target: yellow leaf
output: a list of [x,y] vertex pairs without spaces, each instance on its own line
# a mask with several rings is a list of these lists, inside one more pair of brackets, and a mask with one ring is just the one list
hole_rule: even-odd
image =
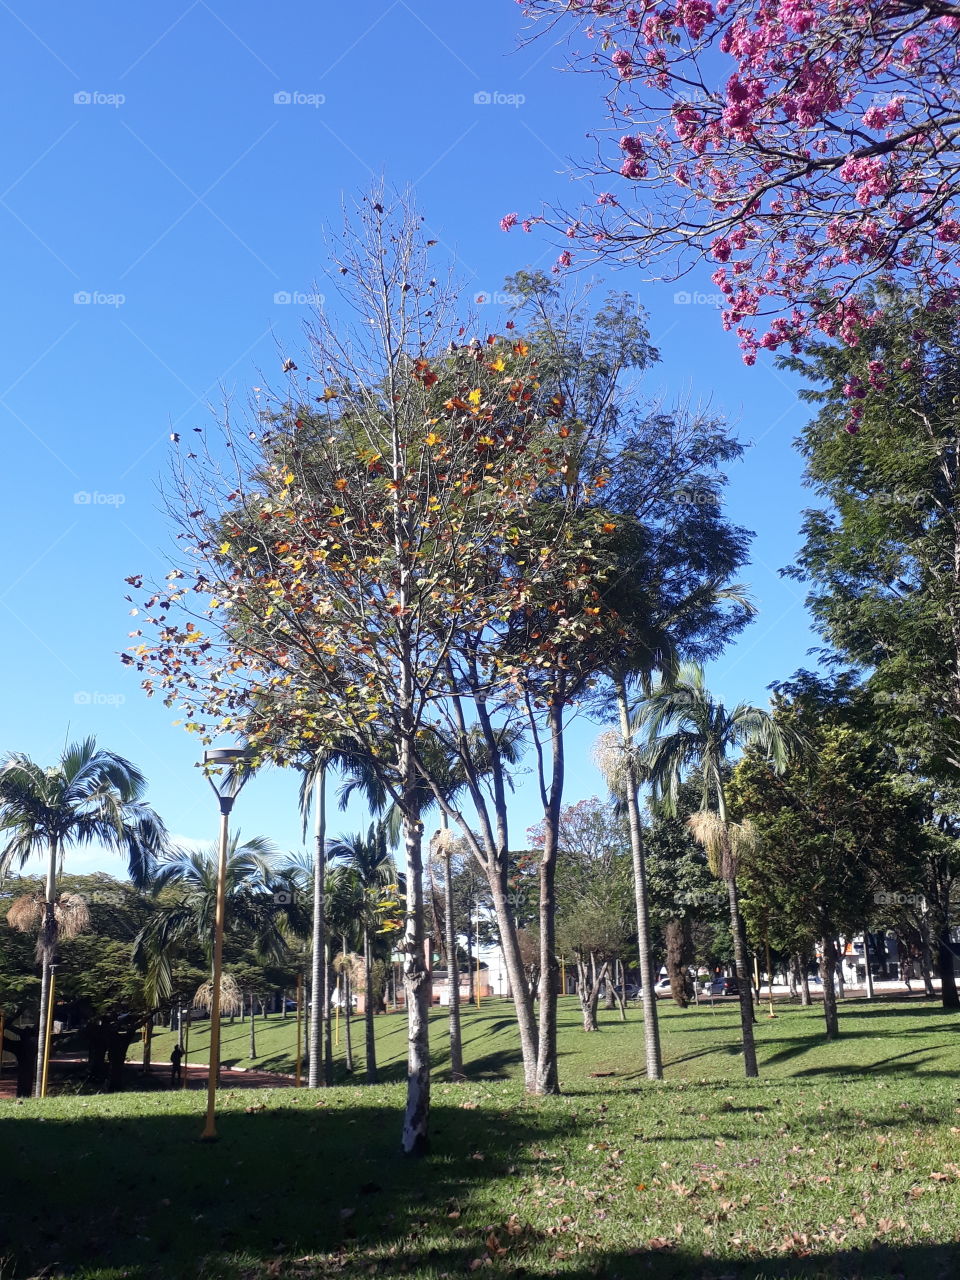
[[284,485],[289,486],[293,484],[295,478],[292,473],[288,473],[284,479]]
[[441,437],[433,432],[431,432],[426,436],[425,441],[428,446],[433,446],[440,442]]
[[231,546],[231,542],[224,542],[219,549],[221,554],[225,554],[229,552]]
[[467,399],[469,403],[475,406],[480,404],[481,398],[481,390],[478,388],[470,391],[467,396]]

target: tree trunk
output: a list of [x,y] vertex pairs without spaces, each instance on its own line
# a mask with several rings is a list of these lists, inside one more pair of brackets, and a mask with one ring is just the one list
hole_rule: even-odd
[[935,992],[932,980],[932,954],[929,927],[926,919],[922,919],[920,923],[921,949],[921,972],[926,996],[931,998],[935,996]]
[[957,986],[955,972],[954,953],[951,945],[949,921],[946,921],[939,933],[937,941],[938,951],[938,964],[941,981],[941,998],[943,1009],[960,1009],[960,997]]
[[[654,975],[650,951],[649,900],[646,878],[645,854],[638,798],[638,786],[632,765],[627,779],[626,798],[632,860],[644,1029],[644,1043],[646,1074],[648,1079],[660,1079],[663,1075]],[[630,730],[626,683],[621,675],[616,677],[616,694],[623,747],[627,752],[632,745],[632,734]]]
[[331,1013],[331,992],[335,983],[331,981],[332,975],[332,969],[329,944],[325,941],[324,950],[323,973],[323,1002],[324,1018],[323,1037],[324,1041],[323,1064],[323,1076],[325,1086],[331,1086],[333,1082],[333,1033]]
[[750,972],[743,936],[743,929],[739,906],[739,899],[735,876],[730,876],[727,882],[731,926],[741,1019],[741,1032],[745,1077],[754,1078],[759,1076],[753,1029],[754,1014]]
[[255,1059],[257,1055],[256,1047],[255,1026],[256,1017],[255,1012],[255,998],[252,992],[249,998],[249,1015],[250,1019],[249,1034],[249,1057],[251,1061]]
[[468,980],[468,1001],[471,1005],[475,1000],[475,984],[476,978],[473,960],[473,939],[472,922],[468,905],[466,941]]
[[608,977],[608,964],[604,963],[598,972],[592,954],[589,974],[585,963],[581,957],[577,957],[578,981],[578,993],[580,1000],[583,1022],[583,1031],[588,1032],[599,1032],[597,1012],[601,987],[605,977]]
[[41,939],[43,943],[40,1003],[38,1018],[37,1055],[34,1082],[34,1097],[39,1098],[42,1090],[46,1043],[46,1031],[50,993],[51,965],[53,961],[56,936],[55,904],[58,850],[55,840],[50,842],[43,921]]
[[683,963],[683,922],[675,916],[667,921],[665,931],[666,966],[670,982],[671,994],[676,1004],[681,1008],[687,1008],[689,1001]]
[[422,850],[422,825],[416,816],[412,791],[412,775],[408,743],[401,747],[403,770],[406,782],[404,829],[407,875],[406,913],[404,943],[404,983],[408,1022],[407,1091],[402,1133],[402,1149],[405,1155],[420,1156],[429,1149],[428,1132],[430,1097],[429,1021],[429,981],[424,954],[425,935]]
[[143,1043],[142,1066],[144,1073],[149,1073],[151,1065],[152,1054],[153,1025],[151,1017],[144,1026]]
[[534,1011],[533,992],[526,975],[520,949],[515,917],[498,864],[490,863],[484,867],[491,892],[500,940],[517,1020],[523,1063],[525,1092],[536,1093],[539,1033]]
[[832,1040],[839,1036],[839,1027],[835,983],[836,957],[836,947],[832,935],[828,933],[823,938],[821,944],[821,960],[820,969],[823,992],[824,1013],[827,1039]]
[[308,1088],[317,1088],[322,1083],[329,1084],[323,1056],[324,1040],[324,1027],[329,1021],[329,990],[325,972],[326,948],[325,930],[326,818],[326,763],[320,763],[314,778],[314,861],[312,939],[310,990],[311,1001],[308,1037]]
[[[445,923],[449,1000],[449,1030],[451,1079],[455,1082],[464,1080],[460,1015],[460,987],[456,932],[454,921],[454,903],[452,869],[452,861],[449,844],[445,844],[443,849],[445,873]],[[444,816],[444,831],[448,830]]]
[[378,1078],[377,1069],[373,998],[373,970],[372,947],[369,927],[364,924],[364,956],[365,984],[364,988],[365,1010],[365,1079],[368,1084],[375,1084]]
[[545,837],[539,872],[540,897],[539,902],[539,960],[540,964],[536,1093],[542,1095],[559,1093],[557,1050],[557,990],[559,970],[556,954],[556,891],[555,887],[560,813],[564,775],[564,762],[561,712],[557,705],[552,705],[549,712],[552,762],[550,786],[544,810]]
[[345,1024],[345,1053],[346,1069],[349,1073],[353,1073],[354,1067],[352,1044],[352,989],[351,962],[348,958],[343,974],[343,1001]]
[[800,997],[802,1006],[810,1006],[811,1002],[811,996],[809,980],[809,966],[807,956],[801,957],[800,972]]

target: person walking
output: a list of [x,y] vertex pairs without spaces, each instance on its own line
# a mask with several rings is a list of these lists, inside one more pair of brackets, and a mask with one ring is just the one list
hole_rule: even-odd
[[183,1056],[183,1050],[177,1043],[173,1049],[170,1056],[171,1068],[171,1087],[178,1085],[181,1081],[182,1076],[181,1063]]

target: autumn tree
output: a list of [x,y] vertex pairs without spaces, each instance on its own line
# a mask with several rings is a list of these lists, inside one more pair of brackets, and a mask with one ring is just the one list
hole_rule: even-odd
[[[404,948],[410,1047],[403,1149],[416,1154],[427,1146],[429,1091],[421,802],[423,778],[431,781],[422,743],[431,740],[460,690],[449,678],[450,654],[470,636],[488,699],[498,701],[514,673],[493,656],[512,620],[575,571],[588,594],[601,555],[603,515],[595,515],[596,550],[572,544],[554,505],[551,536],[543,538],[535,498],[544,476],[563,474],[568,449],[548,408],[528,343],[494,334],[461,345],[454,295],[430,271],[421,218],[378,192],[365,199],[334,253],[345,305],[353,309],[354,329],[320,315],[310,335],[312,372],[299,377],[294,360],[286,360],[287,390],[268,402],[264,393],[254,431],[241,434],[225,422],[220,451],[200,446],[183,460],[170,502],[182,525],[187,559],[144,604],[150,637],[126,656],[143,672],[148,692],[157,692],[207,739],[215,732],[241,733],[253,751],[281,761],[346,738],[359,742],[382,787],[402,816],[407,880]],[[590,625],[581,610],[574,624]]]

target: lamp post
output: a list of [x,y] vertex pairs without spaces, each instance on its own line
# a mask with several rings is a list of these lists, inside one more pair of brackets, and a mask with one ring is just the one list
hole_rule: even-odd
[[224,928],[229,817],[236,799],[248,776],[248,771],[242,767],[248,755],[240,748],[227,748],[204,752],[204,767],[219,766],[223,771],[216,780],[208,771],[207,778],[218,799],[220,811],[220,825],[210,1024],[208,1091],[205,1125],[200,1141],[208,1142],[217,1141],[215,1109],[220,1060],[220,993]]

